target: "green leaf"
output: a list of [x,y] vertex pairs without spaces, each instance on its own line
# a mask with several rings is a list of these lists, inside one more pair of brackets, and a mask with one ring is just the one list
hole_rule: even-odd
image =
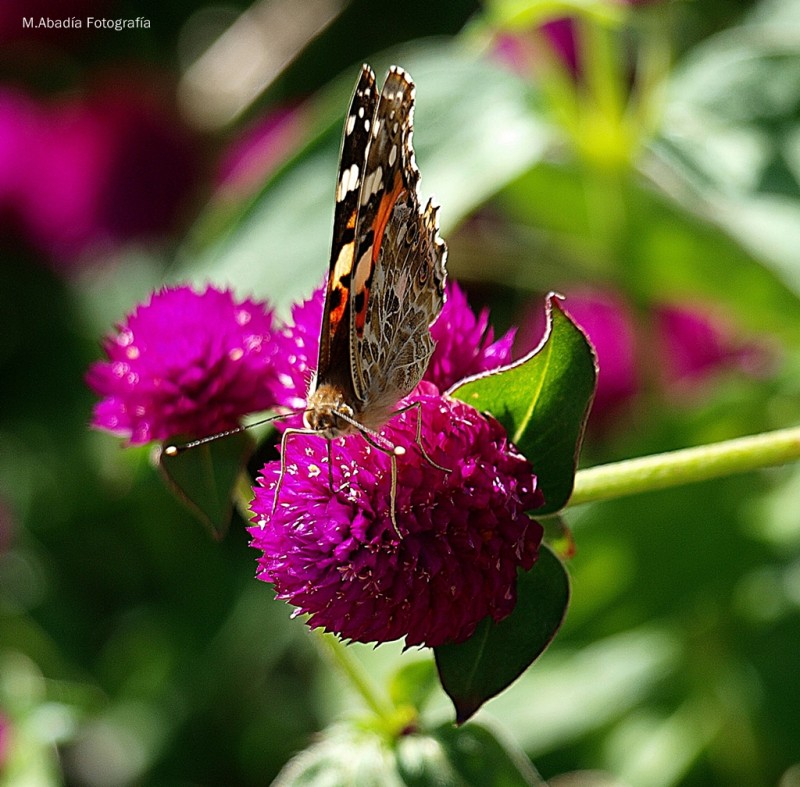
[[[309,125],[303,148],[265,183],[260,193],[233,206],[228,194],[214,198],[193,232],[193,241],[184,248],[175,277],[201,279],[225,284],[285,307],[294,299],[308,294],[323,278],[329,254],[337,161],[343,118],[357,72],[352,69],[303,107],[303,118]],[[441,204],[442,229],[445,234],[478,206],[541,158],[551,139],[551,129],[531,110],[532,88],[504,68],[455,44],[427,42],[424,47],[410,47],[371,59],[380,79],[393,61],[407,69],[417,83],[414,146],[422,177],[421,190]]]
[[597,370],[594,352],[585,335],[562,310],[557,297],[552,295],[547,298],[547,330],[541,345],[523,359],[498,371],[470,379],[451,390],[449,394],[498,419],[516,446],[532,463],[546,503],[537,513],[547,514],[560,510],[566,503],[572,491],[575,468],[585,425],[596,384]]
[[388,687],[390,698],[395,706],[407,704],[418,710],[422,708],[436,687],[437,683],[436,671],[432,660],[426,658],[421,660],[405,663],[391,676]]
[[515,609],[509,617],[497,624],[487,617],[479,625],[474,635],[464,643],[444,645],[434,649],[442,686],[455,705],[457,723],[462,723],[471,717],[483,703],[509,686],[546,648],[560,627],[565,615],[569,599],[569,579],[561,561],[543,544],[537,562],[528,573],[520,572],[517,585],[518,600]]
[[[764,11],[764,23],[749,24],[713,38],[697,49],[672,79],[669,108],[661,138],[654,150],[669,162],[672,177],[688,193],[703,202],[707,210],[736,240],[766,263],[796,292],[800,292],[800,267],[797,263],[797,250],[800,239],[800,100],[800,52],[796,20],[793,33],[788,22],[771,19],[771,14]],[[787,17],[798,14],[799,3],[783,3]]]
[[524,753],[509,743],[500,739],[492,731],[481,725],[472,724],[459,728],[446,724],[425,735],[411,735],[401,738],[397,744],[397,764],[404,783],[410,787],[423,787],[427,785],[469,787],[476,785],[496,785],[504,787],[538,787],[544,784]]
[[159,467],[169,487],[190,509],[209,530],[214,538],[221,539],[227,531],[231,519],[234,493],[240,475],[255,446],[253,438],[244,431],[206,444],[188,449],[175,456],[168,456],[162,452],[159,458]]

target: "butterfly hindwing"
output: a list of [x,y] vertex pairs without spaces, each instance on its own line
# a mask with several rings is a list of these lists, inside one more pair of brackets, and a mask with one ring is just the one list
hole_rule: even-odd
[[350,295],[350,362],[353,390],[359,400],[370,405],[378,413],[408,393],[420,381],[434,347],[428,328],[441,311],[444,299],[446,246],[438,235],[438,209],[429,201],[425,209],[421,209],[418,196],[419,172],[415,163],[412,144],[414,95],[414,84],[402,69],[393,67],[389,72],[376,109],[361,187],[357,217],[355,254]]
[[360,194],[375,111],[378,101],[374,72],[369,66],[364,65],[356,85],[345,122],[342,139],[336,190],[333,236],[320,342],[317,377],[327,377],[332,367],[346,367],[349,362],[349,338],[350,322],[347,318],[356,242],[356,229]]

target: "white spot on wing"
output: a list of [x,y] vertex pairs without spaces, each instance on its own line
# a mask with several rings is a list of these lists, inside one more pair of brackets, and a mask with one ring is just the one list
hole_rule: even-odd
[[371,174],[366,177],[364,187],[362,194],[361,204],[364,205],[369,201],[370,197],[379,192],[384,187],[383,178],[383,171],[382,166],[379,165]]
[[388,162],[390,166],[394,165],[397,158],[397,146],[398,145],[394,144],[391,149],[388,158]]
[[343,171],[337,192],[337,201],[341,201],[348,192],[356,189],[359,185],[359,169],[358,165],[354,163],[351,167]]
[[346,129],[346,135],[350,135],[354,128],[356,119],[356,115],[350,115],[347,120]]

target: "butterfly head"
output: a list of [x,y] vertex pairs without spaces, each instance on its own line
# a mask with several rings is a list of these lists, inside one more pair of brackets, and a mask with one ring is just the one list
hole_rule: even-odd
[[347,403],[344,393],[340,388],[331,384],[323,384],[312,393],[308,400],[308,405],[303,418],[305,428],[318,433],[328,439],[332,439],[359,431],[353,407]]

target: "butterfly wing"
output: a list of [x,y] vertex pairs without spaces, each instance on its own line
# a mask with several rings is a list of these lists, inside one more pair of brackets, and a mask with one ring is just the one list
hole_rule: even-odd
[[375,83],[375,74],[368,65],[364,65],[356,85],[345,121],[340,154],[336,193],[332,247],[321,331],[316,380],[326,380],[340,369],[347,371],[349,360],[349,339],[350,321],[346,317],[350,301],[350,283],[355,252],[356,238],[355,234],[361,187],[372,125],[378,98]]
[[412,147],[414,84],[402,69],[392,66],[387,77],[375,113],[361,186],[355,232],[356,243],[350,295],[350,367],[353,389],[365,412],[390,407],[414,388],[424,374],[434,347],[429,328],[440,312],[444,301],[446,245],[438,235],[438,209],[429,200],[423,211],[420,205],[418,192],[419,176]]

